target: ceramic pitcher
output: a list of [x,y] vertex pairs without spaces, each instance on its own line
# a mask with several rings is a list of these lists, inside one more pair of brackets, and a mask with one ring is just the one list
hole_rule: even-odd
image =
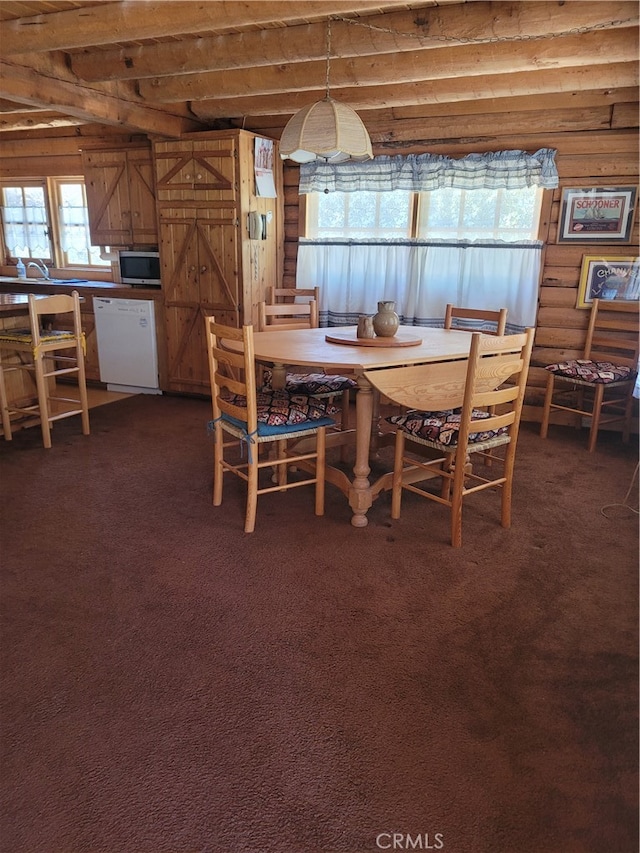
[[399,325],[399,318],[395,310],[395,301],[378,301],[378,311],[373,318],[373,327],[376,335],[380,337],[393,337],[397,332]]

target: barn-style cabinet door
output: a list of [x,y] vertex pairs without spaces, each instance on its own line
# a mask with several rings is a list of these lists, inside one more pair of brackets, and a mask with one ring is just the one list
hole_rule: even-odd
[[93,244],[127,247],[156,245],[158,241],[154,170],[151,150],[149,146],[142,147],[86,150],[81,151],[89,215],[89,228]]
[[210,211],[200,211],[196,217],[195,211],[176,209],[161,216],[160,233],[161,272],[165,302],[168,390],[198,393],[208,392],[209,386],[208,364],[204,333],[204,317],[212,315],[224,323],[235,326],[239,325],[240,308],[237,276],[228,274],[227,270],[234,271],[233,259],[237,252],[237,227],[234,219],[206,215]]
[[[276,206],[282,203],[281,167],[279,161],[275,165],[281,197],[274,199],[259,198],[255,193],[254,134],[244,131],[223,131],[187,135],[179,140],[155,142],[154,149],[159,218],[161,270],[165,307],[167,362],[167,391],[210,394],[210,383],[204,331],[204,316],[212,316],[229,325],[257,322],[257,303],[264,298],[266,287],[279,279],[278,266],[282,258],[282,217]],[[248,212],[272,211],[272,221],[265,240],[249,240]]]

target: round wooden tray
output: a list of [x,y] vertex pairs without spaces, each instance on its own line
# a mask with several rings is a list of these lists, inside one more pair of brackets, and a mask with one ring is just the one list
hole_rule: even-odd
[[341,333],[337,332],[325,335],[326,341],[334,343],[354,346],[375,347],[406,347],[418,345],[422,343],[422,339],[403,333],[398,334],[392,337],[357,338],[355,331]]

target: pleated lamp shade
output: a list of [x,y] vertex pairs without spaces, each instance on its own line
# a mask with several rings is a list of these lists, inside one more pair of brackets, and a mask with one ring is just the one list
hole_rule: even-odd
[[300,110],[290,119],[283,132],[280,142],[280,154],[283,159],[291,159],[298,163],[302,163],[320,159],[335,163],[351,159],[356,160],[367,160],[373,158],[371,142],[365,126],[355,111],[351,107],[327,97],[321,101],[316,102]]

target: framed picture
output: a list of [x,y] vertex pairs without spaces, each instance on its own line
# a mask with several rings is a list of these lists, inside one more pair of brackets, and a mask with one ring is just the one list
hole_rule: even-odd
[[594,298],[610,300],[620,300],[631,301],[639,299],[640,291],[640,258],[630,256],[626,257],[606,256],[588,256],[584,255],[582,261],[577,308],[588,308]]
[[562,243],[630,243],[636,203],[637,187],[595,187],[593,188],[563,188],[562,193],[557,242]]

